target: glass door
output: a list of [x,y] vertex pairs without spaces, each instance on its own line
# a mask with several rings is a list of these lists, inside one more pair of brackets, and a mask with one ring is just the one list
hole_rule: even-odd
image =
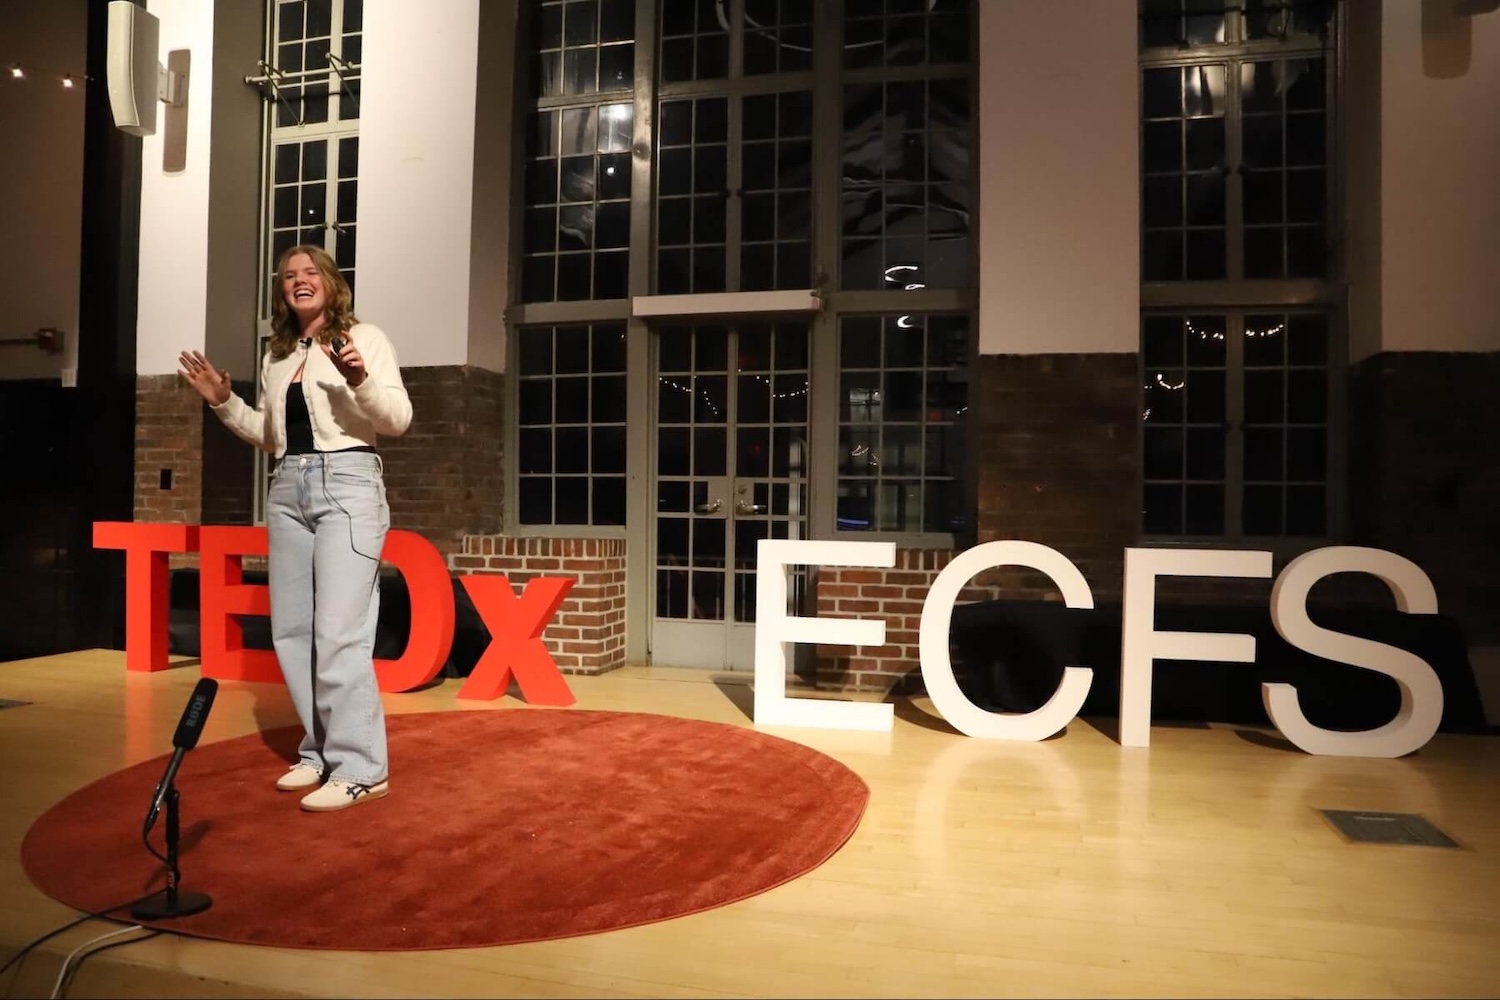
[[[653,339],[657,391],[653,424],[656,481],[654,517],[655,607],[651,648],[653,664],[747,671],[753,669],[757,543],[763,538],[807,538],[809,327],[804,323],[670,327],[657,330]],[[795,575],[789,599],[794,609],[801,609],[806,577]]]

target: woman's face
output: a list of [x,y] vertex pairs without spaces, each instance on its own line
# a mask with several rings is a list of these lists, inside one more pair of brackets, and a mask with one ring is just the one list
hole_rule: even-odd
[[322,274],[309,256],[305,254],[296,254],[286,261],[281,276],[282,292],[289,309],[296,315],[304,326],[310,321],[324,312],[327,302]]

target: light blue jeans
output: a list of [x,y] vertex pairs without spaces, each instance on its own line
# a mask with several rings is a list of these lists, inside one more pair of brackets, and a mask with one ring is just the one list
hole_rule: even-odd
[[379,603],[378,573],[389,519],[380,458],[371,452],[287,455],[277,470],[267,501],[270,615],[273,645],[305,735],[299,749],[300,760],[335,779],[371,786],[389,777],[385,721],[372,659]]

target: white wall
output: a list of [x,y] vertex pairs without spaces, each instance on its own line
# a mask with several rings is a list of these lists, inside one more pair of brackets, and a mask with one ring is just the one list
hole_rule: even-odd
[[1139,212],[1137,0],[981,0],[979,7],[979,223],[980,353],[991,354],[1135,352],[1139,341]]
[[[55,355],[32,345],[0,346],[0,379],[57,378],[64,367],[76,368],[78,336],[85,85],[63,88],[61,74],[83,76],[86,70],[87,0],[50,0],[46,3],[9,2],[0,2],[0,122],[4,122],[4,152],[0,154],[0,339],[27,338],[44,326],[64,330],[65,352]],[[9,71],[10,62],[19,62],[29,71],[26,79],[13,80]]]
[[497,372],[505,371],[505,311],[508,304],[512,207],[512,154],[522,130],[515,103],[515,70],[518,42],[518,0],[484,0],[480,25],[474,130],[474,145],[467,364]]
[[[137,370],[139,374],[169,374],[178,370],[176,359],[182,349],[205,347],[208,256],[209,160],[213,58],[214,5],[206,0],[148,0],[148,11],[160,19],[159,62],[165,65],[169,51],[186,48],[192,53],[189,85],[186,163],[184,170],[169,173],[163,169],[165,106],[158,104],[157,134],[143,138],[137,329]],[[253,377],[253,372],[230,372],[236,378]]]
[[1439,14],[1451,5],[1430,0],[1385,0],[1383,5],[1381,77],[1381,203],[1380,207],[1381,349],[1388,351],[1500,351],[1500,11],[1463,19]]
[[480,0],[444,0],[440,3],[367,3],[365,7],[360,132],[359,317],[382,327],[391,337],[404,368],[467,363],[468,339],[476,86]]

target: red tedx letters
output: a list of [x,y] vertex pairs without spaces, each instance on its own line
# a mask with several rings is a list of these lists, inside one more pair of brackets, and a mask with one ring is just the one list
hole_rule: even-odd
[[[168,668],[169,555],[197,551],[200,565],[200,622],[202,673],[218,679],[281,683],[282,677],[274,652],[244,648],[241,617],[270,614],[267,586],[242,582],[243,558],[267,555],[267,539],[264,527],[100,522],[94,524],[94,547],[123,550],[126,555],[126,666],[130,671],[156,671]],[[458,576],[492,639],[456,697],[491,701],[503,695],[514,678],[528,703],[555,706],[573,705],[574,697],[540,637],[575,582],[571,577],[540,577],[529,580],[518,598],[504,574]],[[440,671],[452,647],[456,616],[451,580],[443,557],[431,543],[411,531],[390,530],[381,556],[404,576],[411,603],[409,636],[401,658],[374,660],[381,691],[408,692],[432,681]]]

